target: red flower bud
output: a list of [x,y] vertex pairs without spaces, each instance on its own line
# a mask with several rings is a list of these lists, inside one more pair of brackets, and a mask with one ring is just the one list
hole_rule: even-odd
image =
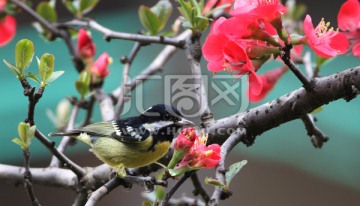
[[78,48],[78,52],[81,58],[85,59],[92,58],[94,57],[96,50],[95,44],[93,43],[90,32],[86,30],[81,28],[79,31],[78,36],[78,42],[77,46]]
[[[16,33],[16,21],[14,17],[10,15],[6,15],[4,18],[0,18],[0,46],[3,46],[8,43],[12,40]],[[0,6],[0,10],[2,5],[2,3],[1,1]]]
[[181,131],[181,132],[178,136],[174,146],[175,151],[176,150],[180,150],[185,153],[187,153],[190,149],[194,143],[195,140],[197,136],[195,131],[194,128],[186,128]]

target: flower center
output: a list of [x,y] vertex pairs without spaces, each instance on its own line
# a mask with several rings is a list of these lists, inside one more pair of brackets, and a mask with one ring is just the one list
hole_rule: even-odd
[[320,22],[316,28],[315,29],[316,36],[320,38],[327,34],[329,34],[329,33],[334,31],[334,28],[332,27],[330,27],[330,22],[325,22],[323,17]]
[[203,153],[207,156],[209,156],[213,154],[213,150],[208,150]]

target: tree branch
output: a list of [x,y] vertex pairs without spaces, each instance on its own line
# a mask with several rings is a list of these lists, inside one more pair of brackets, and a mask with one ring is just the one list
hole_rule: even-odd
[[177,190],[191,175],[194,171],[189,171],[185,173],[180,179],[180,180],[176,182],[176,183],[166,195],[164,199],[165,200],[162,200],[159,204],[159,206],[166,206],[171,198],[172,196]]
[[195,189],[194,188],[193,194],[196,196],[200,194],[202,198],[205,202],[207,205],[208,203],[210,199],[210,198],[206,191],[202,186],[201,182],[200,182],[198,177],[197,172],[195,172],[191,175],[191,179]]
[[304,88],[300,88],[287,94],[269,102],[244,112],[233,115],[216,121],[209,125],[207,128],[209,135],[208,143],[223,143],[229,135],[239,127],[244,127],[247,131],[247,137],[242,141],[249,146],[254,142],[256,136],[262,133],[289,121],[300,118],[302,115],[306,114],[323,105],[341,98],[349,101],[357,96],[360,90],[360,67],[356,67],[328,76],[314,79],[313,89],[307,92]]
[[166,37],[162,36],[150,36],[138,34],[133,34],[121,32],[114,31],[107,28],[97,23],[96,21],[92,20],[85,21],[79,20],[74,20],[67,22],[58,24],[58,27],[73,27],[71,26],[87,27],[104,34],[104,38],[106,41],[110,41],[112,39],[120,39],[127,40],[136,41],[140,43],[147,44],[155,43],[176,46],[174,47],[182,48],[185,44],[184,40],[179,40],[175,38]]
[[96,88],[93,90],[95,98],[99,103],[103,122],[104,121],[108,121],[112,120],[115,116],[115,110],[114,112],[113,102],[110,96],[105,93],[102,88]]
[[[78,115],[79,109],[78,105],[74,105],[72,109],[72,110],[68,124],[66,128],[66,130],[70,130],[75,128],[74,127],[77,115]],[[68,136],[64,136],[61,141],[57,149],[59,152],[64,153],[72,138]],[[53,156],[51,160],[50,167],[60,167],[60,163],[59,159],[54,156]]]
[[[221,158],[216,169],[216,179],[225,185],[227,184],[225,181],[225,175],[226,171],[225,164],[225,160],[230,151],[244,138],[246,137],[246,130],[241,128],[239,128],[239,129],[230,135],[230,137],[222,144],[221,149]],[[215,206],[219,204],[219,200],[228,198],[231,194],[231,192],[229,191],[224,191],[219,187],[215,187],[215,189],[209,203],[210,206]]]
[[313,145],[316,148],[321,148],[324,142],[326,142],[330,139],[315,125],[313,118],[314,117],[310,114],[306,114],[300,117],[303,122]]
[[201,118],[202,126],[205,127],[213,121],[214,121],[213,115],[210,110],[209,108],[206,88],[205,88],[201,73],[201,68],[200,61],[202,54],[201,50],[200,37],[200,33],[194,33],[186,42],[186,50],[185,48],[187,58],[189,62],[194,79],[195,91],[198,94],[196,95],[199,106],[200,118]]

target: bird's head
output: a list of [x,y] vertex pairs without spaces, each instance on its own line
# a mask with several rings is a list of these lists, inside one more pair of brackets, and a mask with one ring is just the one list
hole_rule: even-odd
[[162,104],[158,104],[149,108],[143,113],[140,116],[140,117],[144,123],[145,121],[149,126],[148,130],[154,130],[152,131],[158,130],[169,127],[177,128],[184,127],[192,127],[196,125],[192,122],[184,118],[178,110],[174,107],[167,105]]

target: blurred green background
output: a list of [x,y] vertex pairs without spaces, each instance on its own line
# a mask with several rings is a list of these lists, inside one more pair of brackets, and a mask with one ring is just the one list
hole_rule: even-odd
[[[341,185],[360,195],[360,166],[359,162],[360,152],[360,133],[359,129],[360,105],[360,97],[350,102],[341,100],[325,105],[322,111],[316,115],[318,120],[317,125],[322,131],[330,137],[330,141],[326,143],[322,149],[314,149],[301,121],[297,120],[280,126],[258,137],[253,147],[236,146],[237,161],[245,158],[271,165],[282,165],[309,174],[322,181],[330,182]],[[16,42],[24,38],[32,40],[35,46],[35,55],[39,57],[45,52],[55,54],[55,70],[65,70],[65,74],[46,88],[44,95],[36,107],[35,120],[38,128],[46,134],[54,130],[54,127],[45,114],[47,109],[54,111],[58,102],[65,97],[77,96],[74,83],[78,75],[73,66],[63,41],[45,42],[29,24],[26,15],[18,17],[19,26],[15,39],[5,47],[0,48],[0,57],[14,63],[14,49]],[[0,103],[1,124],[0,129],[0,163],[4,164],[21,165],[23,159],[21,149],[10,140],[17,135],[17,124],[25,119],[27,112],[27,100],[23,93],[22,87],[15,77],[5,65],[0,63],[0,86],[2,95]],[[116,7],[104,1],[99,4],[100,8],[91,14],[99,23],[114,30],[135,33],[141,28],[136,11],[140,1],[122,2],[116,3],[118,10],[110,10]],[[133,44],[129,41],[113,40],[109,43],[103,40],[101,35],[96,32],[91,32],[97,47],[97,56],[106,51],[113,57],[114,61],[110,68],[112,73],[107,79],[104,86],[105,92],[110,92],[121,84],[122,66],[119,62],[120,56],[128,54]],[[163,94],[164,80],[149,80],[142,88],[144,92],[142,104],[144,108],[163,101]],[[131,69],[131,78],[140,73],[164,46],[152,45],[143,48],[140,52]],[[300,83],[289,71],[280,81],[263,103],[278,97],[300,87]],[[334,59],[321,70],[321,75],[331,74],[360,64],[360,60],[348,55],[343,57]],[[189,74],[189,69],[183,52],[179,51],[172,60],[168,62],[160,75],[183,74]],[[43,166],[46,166],[49,159],[49,153],[35,138],[30,148],[33,162],[45,162]],[[237,109],[221,102],[211,106],[216,118],[226,117],[234,113]],[[310,10],[310,14],[315,14],[314,22],[318,21],[321,16],[329,17],[334,23],[336,9],[343,1],[336,3],[330,13],[324,11]],[[138,89],[133,93],[131,102],[126,103],[132,105],[131,111],[123,116],[129,116],[138,114],[134,105],[140,99],[135,96],[142,91]],[[66,154],[75,155],[83,152],[87,153],[87,147],[82,144],[78,144],[74,147],[70,147]],[[209,85],[214,77],[206,69],[206,62],[202,61],[204,74],[208,74]],[[269,63],[261,70],[264,71],[278,67],[280,63]],[[100,121],[100,115],[97,104],[93,121]],[[34,60],[28,71],[36,72],[38,68]],[[152,5],[155,1],[147,1],[145,5]],[[212,91],[208,96],[215,97],[216,93]],[[82,113],[76,123],[81,123]],[[246,167],[252,167],[251,160]],[[64,12],[65,20],[69,19]],[[250,108],[259,104],[249,105]],[[236,82],[229,80],[230,84]]]

